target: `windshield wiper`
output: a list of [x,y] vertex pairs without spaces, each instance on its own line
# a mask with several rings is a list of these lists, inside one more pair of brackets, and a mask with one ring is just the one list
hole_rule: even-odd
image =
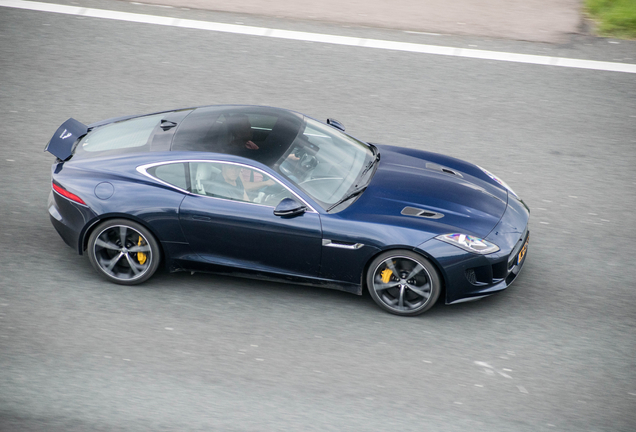
[[[329,207],[326,211],[328,212],[348,200],[360,194],[367,188],[370,181],[368,181],[364,186],[360,187],[356,183],[356,188],[348,194]],[[358,180],[362,180],[367,172],[380,160],[380,154],[375,146],[371,145],[373,151],[375,156],[367,165],[361,173],[358,178]]]
[[373,148],[376,153],[374,159],[369,162],[360,175],[360,178],[364,177],[364,176],[380,159],[380,154],[374,146]]
[[360,194],[366,189],[368,185],[365,185],[365,186],[355,189],[344,197],[339,200],[331,206],[325,211],[329,212],[330,211],[339,205],[352,198]]

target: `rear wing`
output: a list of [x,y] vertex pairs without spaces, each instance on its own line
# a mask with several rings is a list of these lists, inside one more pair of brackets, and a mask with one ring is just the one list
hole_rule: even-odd
[[87,133],[89,129],[86,125],[72,118],[70,118],[59,127],[45,148],[45,152],[46,150],[61,160],[64,161],[68,160],[73,154],[73,147],[78,138],[79,138]]

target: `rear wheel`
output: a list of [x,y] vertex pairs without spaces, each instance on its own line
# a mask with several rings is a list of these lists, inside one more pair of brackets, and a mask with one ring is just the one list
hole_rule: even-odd
[[91,234],[88,241],[88,253],[90,262],[100,275],[110,281],[125,285],[132,285],[144,282],[154,274],[158,267],[160,259],[160,251],[158,243],[150,232],[141,225],[135,222],[123,219],[114,219],[103,222],[96,227]]
[[441,282],[438,272],[430,262],[418,254],[405,250],[396,250],[381,254],[372,261],[367,272],[367,285],[372,298],[383,309],[394,314],[404,316],[413,316],[423,313],[434,305],[440,295],[441,287]]

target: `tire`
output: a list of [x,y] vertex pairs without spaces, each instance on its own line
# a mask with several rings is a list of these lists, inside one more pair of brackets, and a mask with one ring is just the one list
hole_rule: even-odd
[[92,232],[89,238],[87,250],[90,262],[98,273],[107,280],[118,284],[127,285],[139,284],[149,279],[158,268],[161,257],[159,245],[155,238],[148,230],[138,223],[124,219],[112,219],[100,223]]
[[430,309],[436,303],[441,291],[441,279],[435,267],[427,259],[416,253],[405,250],[394,250],[380,254],[370,264],[367,271],[366,280],[369,292],[374,301],[383,309],[391,313],[402,316],[416,316]]

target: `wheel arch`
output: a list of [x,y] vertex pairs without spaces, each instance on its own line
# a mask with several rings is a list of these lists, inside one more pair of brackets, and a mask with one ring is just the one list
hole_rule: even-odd
[[429,261],[434,266],[437,271],[441,281],[441,287],[440,298],[446,298],[446,276],[439,263],[434,257],[424,251],[410,246],[394,245],[378,251],[369,258],[363,267],[361,275],[362,287],[362,291],[368,288],[366,281],[366,275],[369,269],[370,264],[381,254],[392,251],[401,250],[405,250],[413,252],[421,256]]
[[160,266],[166,262],[165,250],[158,234],[145,220],[130,214],[114,213],[110,213],[105,215],[101,215],[90,222],[91,223],[86,224],[83,230],[80,234],[78,246],[78,251],[80,255],[83,255],[88,246],[88,241],[92,233],[98,225],[106,221],[114,219],[123,219],[135,222],[141,225],[149,231],[156,240],[160,250]]

